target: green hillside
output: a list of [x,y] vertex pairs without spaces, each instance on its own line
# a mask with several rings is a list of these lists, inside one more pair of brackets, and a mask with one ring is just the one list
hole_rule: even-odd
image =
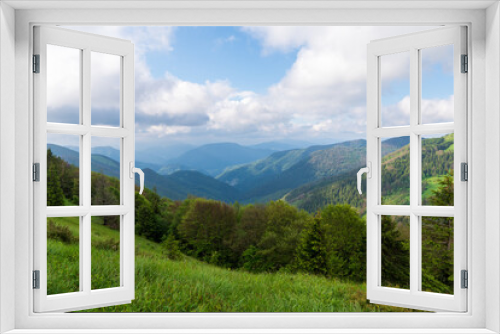
[[[283,196],[286,201],[309,212],[315,212],[322,207],[328,204],[348,204],[357,208],[362,215],[366,209],[365,195],[359,195],[357,191],[356,178],[357,168],[341,175],[328,177],[304,185],[292,190]],[[422,139],[422,169],[423,173],[422,180],[422,196],[424,205],[428,203],[428,199],[437,188],[439,180],[453,168],[453,133],[442,137]],[[388,154],[383,158],[382,167],[382,198],[383,204],[391,204],[404,205],[409,204],[409,144]]]
[[233,143],[217,143],[213,144],[208,144],[191,150],[181,155],[170,162],[174,164],[186,166],[190,169],[198,170],[213,176],[220,174],[223,170],[230,166],[248,163],[265,157],[272,153],[272,150],[248,147]]
[[[311,311],[363,311],[398,310],[367,304],[364,283],[366,272],[366,223],[353,208],[347,205],[327,205],[313,215],[279,200],[257,205],[228,204],[220,201],[197,198],[189,198],[183,201],[171,201],[146,188],[143,195],[135,195],[136,273],[136,300],[130,305],[112,307],[105,310],[133,312],[143,311],[156,312],[215,311],[219,312],[258,311],[266,312]],[[79,286],[78,218],[49,218],[47,223],[48,231],[48,294],[77,291]],[[424,224],[425,276],[423,280],[424,288],[429,291],[448,293],[453,286],[452,266],[453,244],[453,219],[439,218]],[[92,264],[92,289],[113,287],[119,285],[119,218],[114,216],[93,217],[91,226]],[[396,220],[385,217],[382,242],[384,256],[382,272],[384,286],[408,287],[409,255],[407,239]],[[47,196],[48,205],[65,205],[78,203],[78,168],[53,155],[49,149]],[[114,204],[119,197],[117,179],[93,171],[91,203],[101,205]],[[432,201],[448,201],[453,192],[453,180],[447,184],[440,182],[439,194],[434,195]]]
[[[411,311],[413,310],[369,304],[366,299],[366,285],[362,283],[352,283],[306,274],[268,273],[254,274],[243,271],[224,269],[198,261],[186,256],[178,260],[169,260],[165,255],[166,250],[162,244],[155,243],[136,235],[136,297],[131,304],[88,310],[84,312],[391,312]],[[52,233],[48,240],[49,265],[48,269],[48,294],[78,290],[78,221],[74,218],[52,218],[59,232]],[[99,222],[92,223],[93,256],[92,277],[95,281],[92,285],[100,287],[116,285],[116,266],[94,264],[103,262],[114,263],[118,260],[114,247],[119,239],[119,232],[105,227]],[[74,259],[69,264],[67,259]]]
[[[243,203],[262,202],[279,199],[294,189],[306,184],[330,177],[335,177],[359,168],[365,164],[366,158],[366,140],[355,140],[327,146],[314,146],[301,150],[294,150],[276,153],[267,158],[254,163],[229,170],[219,176],[219,180],[225,181],[242,191],[242,196],[241,200]],[[408,144],[408,137],[401,137],[384,141],[382,145],[384,155],[392,152]]]

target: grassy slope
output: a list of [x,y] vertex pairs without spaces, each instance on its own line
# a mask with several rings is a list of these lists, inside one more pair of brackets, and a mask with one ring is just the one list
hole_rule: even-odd
[[[368,312],[411,311],[411,310],[368,304],[365,296],[366,284],[344,282],[311,275],[279,273],[273,274],[253,274],[242,271],[231,271],[200,262],[188,257],[178,261],[167,260],[162,254],[162,246],[136,235],[136,299],[130,304],[96,309],[85,312]],[[78,243],[69,244],[49,238],[48,253],[52,255],[48,270],[49,276],[49,287],[53,292],[74,291],[78,289]],[[108,286],[116,280],[116,266],[117,252],[112,248],[115,243],[111,240],[118,238],[118,231],[111,230],[96,221],[92,227],[94,232],[92,238],[97,241],[98,249],[94,250],[93,257],[100,266],[93,266],[94,286]],[[58,218],[57,224],[69,227],[74,236],[78,236],[78,221],[74,218]],[[68,258],[71,263],[68,267]]]

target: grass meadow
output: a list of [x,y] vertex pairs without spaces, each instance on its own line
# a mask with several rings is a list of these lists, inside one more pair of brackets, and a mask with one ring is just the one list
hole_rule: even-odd
[[[366,285],[307,274],[292,274],[284,272],[255,274],[239,270],[229,270],[201,262],[186,256],[176,261],[167,259],[162,245],[136,235],[136,255],[135,259],[136,287],[135,299],[130,304],[87,310],[82,312],[407,312],[413,310],[369,304],[366,298]],[[79,223],[78,218],[50,218],[48,229],[48,293],[53,294],[78,291],[79,287]],[[119,232],[102,225],[102,220],[95,218],[92,223],[92,289],[119,286]]]

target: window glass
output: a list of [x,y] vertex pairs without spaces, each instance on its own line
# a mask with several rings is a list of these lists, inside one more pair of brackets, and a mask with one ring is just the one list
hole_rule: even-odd
[[451,217],[421,217],[422,251],[422,291],[450,294],[454,294],[454,219]]
[[381,286],[405,289],[410,289],[410,220],[408,216],[381,216],[381,260],[382,264],[381,281]]
[[91,167],[92,171],[91,182],[91,205],[120,205],[120,180],[121,142],[121,138],[107,138],[95,136],[91,138],[92,143],[91,156]]
[[65,47],[53,45],[47,45],[47,122],[80,124],[80,93],[81,87],[80,64],[81,50]]
[[381,205],[410,205],[410,149],[409,136],[393,138],[384,138],[381,142],[382,159],[381,168]]
[[46,171],[47,181],[47,206],[76,206],[80,205],[80,184],[79,180],[80,146],[80,136],[75,135],[55,134],[48,133],[47,136],[47,167]]
[[121,90],[121,57],[113,55],[95,52],[91,52],[91,121],[92,125],[120,127],[120,118],[121,102],[120,98]]
[[454,133],[438,134],[430,136],[422,136],[421,142],[422,144],[422,160],[421,164],[422,168],[422,204],[434,206],[454,206]]
[[121,216],[100,216],[102,217],[93,216],[91,219],[91,286],[92,290],[119,287],[120,285],[120,234]]
[[380,57],[381,102],[381,127],[398,126],[408,126],[410,123],[410,83],[409,79],[410,57],[410,52],[403,52],[399,53],[386,55]]
[[47,219],[47,294],[50,295],[74,292],[80,291],[79,281],[80,269],[80,255],[79,248],[80,226],[80,217],[52,217]]
[[453,45],[446,45],[437,47],[422,49],[420,53],[422,67],[421,82],[421,120],[422,124],[450,122],[454,122],[454,86],[453,63],[453,56],[454,50]]

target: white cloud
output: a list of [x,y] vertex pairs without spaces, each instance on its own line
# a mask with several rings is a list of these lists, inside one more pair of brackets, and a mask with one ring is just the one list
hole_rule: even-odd
[[446,99],[442,99],[422,100],[421,107],[422,119],[422,123],[428,124],[430,123],[434,123],[453,122],[454,118],[454,96],[452,95]]
[[[220,139],[236,137],[257,138],[310,137],[347,138],[364,136],[366,125],[366,45],[372,40],[427,29],[426,27],[245,27],[241,29],[261,42],[263,58],[275,52],[297,52],[296,60],[281,80],[270,87],[266,93],[261,95],[247,91],[239,91],[226,81],[195,83],[186,81],[166,73],[164,77],[154,78],[146,61],[146,54],[151,51],[172,52],[175,32],[174,27],[84,27],[86,31],[135,41],[136,55],[136,118],[138,137],[160,137],[185,135]],[[408,60],[390,60],[384,67],[384,83],[408,77]],[[401,124],[406,116],[406,99],[402,97],[396,105],[385,107],[384,111],[393,124]],[[447,104],[441,100],[425,101],[433,120],[445,117]],[[434,52],[428,58],[431,63],[446,57],[446,52]],[[116,71],[105,67],[104,82],[109,82],[116,75]],[[219,40],[220,44],[235,41],[234,35]],[[104,100],[100,104],[106,106]]]
[[[454,96],[452,95],[443,99],[423,99],[421,103],[422,124],[426,124],[449,122],[453,122],[454,108]],[[395,104],[382,107],[382,126],[386,127],[391,126],[406,126],[410,124],[410,96],[406,96]]]
[[160,125],[154,125],[150,126],[147,130],[148,133],[155,135],[159,138],[170,135],[182,134],[186,134],[191,132],[191,127],[185,126],[169,126],[162,124],[158,124]]

